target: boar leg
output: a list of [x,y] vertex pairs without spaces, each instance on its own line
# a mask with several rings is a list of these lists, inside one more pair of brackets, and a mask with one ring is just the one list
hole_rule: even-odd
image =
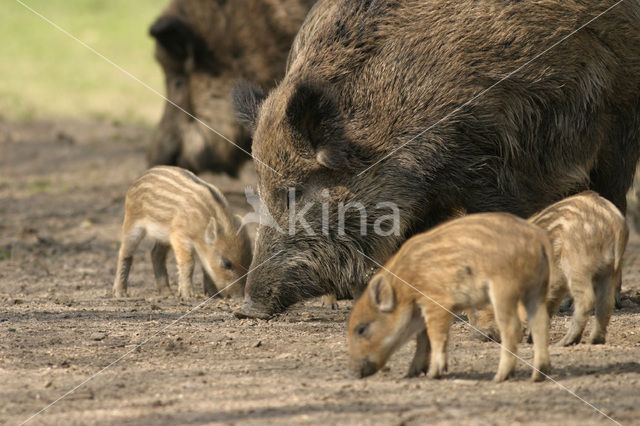
[[330,310],[337,310],[338,308],[337,298],[335,294],[331,293],[323,296],[322,297],[322,306],[326,307]]
[[170,246],[160,242],[156,242],[151,251],[151,257],[157,290],[160,294],[170,294],[169,279],[166,264],[167,255],[170,248]]
[[439,306],[434,305],[426,314],[426,329],[431,350],[429,366],[427,374],[428,377],[434,379],[438,378],[447,371],[447,356],[446,352],[449,328],[452,320],[450,313]]
[[581,275],[574,274],[569,281],[569,287],[574,300],[574,311],[569,329],[564,338],[557,343],[558,346],[567,346],[579,343],[587,321],[591,311],[593,309],[595,296],[591,278],[586,278]]
[[416,377],[423,373],[427,373],[429,366],[430,345],[426,330],[426,328],[417,333],[416,340],[416,350],[409,370],[406,376],[407,378]]
[[612,276],[609,274],[599,279],[596,289],[595,312],[595,322],[588,340],[592,344],[601,344],[605,343],[606,329],[614,307],[615,301],[615,289],[614,284],[619,282],[621,268],[619,268]]
[[[113,293],[115,297],[127,297],[127,284],[129,275],[133,260],[133,255],[142,239],[145,237],[145,230],[142,228],[134,228],[129,230],[129,232],[123,232],[121,245],[119,250],[116,275],[113,288]],[[128,229],[126,221],[122,229]]]
[[[494,309],[497,324],[500,331],[501,341],[501,351],[499,364],[497,372],[493,379],[496,382],[502,382],[511,376],[515,370],[517,345],[522,337],[522,328],[517,311],[517,304],[507,298],[496,297]],[[535,335],[534,337],[534,345],[535,343]]]
[[529,327],[531,331],[531,336],[533,340],[534,358],[534,370],[531,377],[532,381],[542,381],[545,377],[544,375],[549,373],[550,369],[550,363],[548,347],[549,341],[549,316],[544,301],[544,297],[535,300],[523,301],[525,303]]
[[194,269],[194,260],[192,251],[183,241],[182,237],[171,235],[171,244],[177,263],[179,278],[179,294],[182,299],[190,299],[194,295],[192,282]]

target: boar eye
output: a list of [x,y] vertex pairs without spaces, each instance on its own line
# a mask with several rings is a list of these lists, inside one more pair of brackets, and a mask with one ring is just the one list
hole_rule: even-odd
[[302,190],[294,187],[288,187],[283,189],[283,193],[282,197],[283,207],[286,211],[294,203],[299,202],[302,195]]
[[228,259],[223,257],[221,260],[221,266],[224,270],[225,269],[229,270],[233,268],[233,266],[232,262]]
[[360,337],[365,337],[369,328],[369,323],[360,323],[355,329],[356,334]]

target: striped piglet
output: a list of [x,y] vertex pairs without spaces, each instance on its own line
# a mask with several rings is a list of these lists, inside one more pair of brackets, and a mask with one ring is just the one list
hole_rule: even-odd
[[160,293],[170,292],[166,263],[167,254],[170,248],[174,250],[179,276],[179,296],[185,300],[194,296],[192,280],[194,265],[194,254],[198,257],[205,272],[205,293],[212,294],[214,285],[226,296],[243,296],[245,277],[251,261],[251,245],[246,229],[241,226],[239,219],[230,212],[227,201],[218,189],[196,177],[192,172],[176,167],[159,166],[149,170],[133,183],[127,193],[125,203],[125,214],[122,230],[122,237],[113,292],[116,297],[127,296],[127,281],[136,248],[144,237],[148,236],[155,240],[151,256],[157,288]]

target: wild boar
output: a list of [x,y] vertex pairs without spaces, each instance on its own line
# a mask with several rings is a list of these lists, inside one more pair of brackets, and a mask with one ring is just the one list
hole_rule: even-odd
[[[293,43],[284,80],[266,96],[244,84],[234,91],[235,109],[254,134],[252,147],[258,175],[258,191],[278,227],[263,225],[258,231],[253,264],[262,266],[248,275],[244,306],[238,316],[266,317],[302,299],[334,292],[340,298],[358,295],[376,268],[363,254],[382,264],[405,239],[454,215],[458,212],[506,211],[525,218],[568,195],[592,188],[623,210],[640,151],[640,5],[637,0],[618,3],[612,8],[599,1],[495,2],[487,0],[435,1],[321,1],[311,10]],[[400,219],[378,224],[393,208],[376,209],[382,203],[396,207]]]
[[170,292],[166,261],[169,248],[173,249],[179,273],[179,294],[184,300],[194,296],[192,281],[195,254],[202,265],[205,277],[205,290],[210,279],[225,296],[242,296],[246,277],[251,258],[251,246],[247,231],[230,211],[227,201],[218,189],[203,181],[187,170],[175,167],[159,166],[147,171],[130,186],[125,199],[125,214],[113,292],[116,297],[125,297],[127,293],[127,281],[136,248],[146,235],[155,240],[151,256],[157,288],[160,293]]
[[579,343],[588,318],[595,305],[595,323],[587,342],[594,344],[605,343],[606,330],[614,305],[615,290],[621,280],[622,259],[628,240],[628,227],[624,217],[612,203],[593,192],[588,191],[565,199],[546,208],[529,219],[529,221],[547,231],[553,245],[553,255],[552,278],[549,285],[548,312],[550,316],[555,314],[562,299],[569,291],[574,301],[574,311],[570,327],[565,337],[557,343],[563,346]]
[[[292,40],[314,0],[173,0],[150,28],[150,33],[156,40],[155,56],[164,71],[167,99],[203,121],[205,125],[181,111],[170,102],[166,102],[162,118],[151,138],[147,154],[149,165],[179,165],[197,172],[207,169],[234,175],[242,163],[250,158],[250,136],[234,119],[230,102],[230,90],[234,79],[245,78],[268,89],[283,77],[286,59]],[[214,133],[207,125],[219,133]]]
[[532,330],[534,347],[534,369],[531,380],[542,380],[550,368],[548,349],[548,334],[549,320],[545,304],[548,289],[551,248],[546,232],[513,215],[502,213],[481,213],[450,221],[422,234],[416,235],[405,242],[400,249],[370,281],[367,289],[353,307],[348,326],[349,353],[351,368],[357,376],[363,377],[373,374],[384,366],[390,355],[417,333],[417,347],[408,375],[415,376],[426,371],[429,378],[439,378],[447,369],[446,349],[450,325],[455,311],[492,304],[495,310],[502,343],[499,367],[493,381],[505,381],[515,370],[517,345],[523,335],[518,312],[519,307],[525,310]]

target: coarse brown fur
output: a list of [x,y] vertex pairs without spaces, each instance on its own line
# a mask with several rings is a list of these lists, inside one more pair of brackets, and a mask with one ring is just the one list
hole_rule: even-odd
[[542,380],[550,368],[548,349],[548,318],[545,302],[548,287],[551,246],[544,231],[513,215],[501,213],[484,213],[453,220],[409,239],[376,275],[372,278],[363,294],[355,304],[349,320],[348,335],[351,369],[361,377],[372,374],[382,368],[391,354],[417,332],[417,347],[408,375],[415,376],[425,371],[430,378],[439,378],[447,369],[446,346],[453,312],[492,304],[496,312],[502,343],[499,367],[493,380],[502,382],[514,373],[517,347],[522,336],[518,310],[519,305],[526,311],[534,338],[534,363],[533,380]]
[[[259,192],[273,217],[283,225],[290,220],[286,191],[294,185],[300,202],[320,201],[327,189],[332,210],[340,203],[359,202],[367,208],[369,233],[360,235],[357,211],[348,213],[345,236],[336,232],[334,212],[329,234],[309,236],[303,232],[280,233],[264,227],[258,233],[254,266],[276,254],[275,258],[248,276],[246,305],[239,314],[265,317],[305,298],[334,292],[340,297],[358,294],[376,267],[359,252],[383,263],[405,239],[450,217],[459,209],[468,212],[505,211],[526,217],[560,199],[589,188],[597,191],[624,212],[625,198],[640,152],[640,3],[636,0],[624,1],[582,29],[578,28],[606,10],[610,2],[559,0],[506,2],[482,1],[328,1],[319,1],[308,15],[292,47],[285,78],[267,97],[247,95],[247,87],[236,91],[251,102],[235,103],[254,133],[253,152],[266,166],[258,162]],[[400,233],[382,237],[370,231],[377,214],[373,208],[380,201],[395,202],[401,213]],[[321,214],[318,202],[305,217],[319,231]]]
[[198,178],[187,170],[175,167],[159,166],[149,170],[133,183],[127,193],[125,203],[125,215],[122,230],[122,238],[113,290],[115,297],[127,296],[127,280],[133,260],[133,254],[141,241],[146,235],[155,240],[151,255],[157,288],[160,293],[170,293],[166,262],[169,249],[173,249],[179,272],[179,295],[186,300],[194,296],[192,278],[194,267],[194,255],[199,259],[204,271],[205,281],[205,293],[211,295],[215,293],[214,285],[223,295],[240,297],[244,291],[245,278],[251,259],[251,245],[246,229],[240,226],[240,222],[230,211],[227,201],[218,189]]
[[[167,98],[228,138],[247,152],[251,151],[249,133],[237,124],[232,112],[229,93],[235,79],[246,79],[269,89],[284,75],[286,57],[295,34],[314,0],[173,0],[149,30],[156,41],[156,57],[165,74]],[[250,158],[247,154],[171,104],[167,101],[162,118],[152,137],[147,154],[149,165],[179,165],[198,172],[206,169],[235,174],[240,165]]]

